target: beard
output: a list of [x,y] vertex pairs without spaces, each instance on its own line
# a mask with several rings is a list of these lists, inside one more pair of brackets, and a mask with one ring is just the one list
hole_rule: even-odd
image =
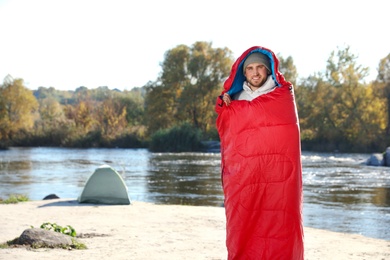
[[247,80],[247,81],[251,87],[258,88],[259,88],[267,81],[267,77],[258,77],[258,79],[254,79],[252,78]]

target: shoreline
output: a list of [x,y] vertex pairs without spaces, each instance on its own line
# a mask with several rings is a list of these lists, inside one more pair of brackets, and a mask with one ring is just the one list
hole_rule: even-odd
[[[192,259],[227,259],[227,254],[225,244],[225,213],[223,207],[172,205],[164,205],[135,201],[130,205],[102,205],[80,204],[74,199],[57,199],[23,202],[16,204],[0,204],[1,220],[0,244],[18,237],[26,228],[37,227],[46,222],[55,223],[62,226],[70,225],[75,229],[78,235],[83,234],[83,238],[76,238],[87,246],[87,250],[41,249],[12,248],[6,249],[0,249],[0,259],[67,259],[71,257],[78,259],[100,259],[108,257],[112,259]],[[305,259],[390,259],[390,241],[365,237],[361,235],[341,233],[307,227],[304,227],[305,237]]]

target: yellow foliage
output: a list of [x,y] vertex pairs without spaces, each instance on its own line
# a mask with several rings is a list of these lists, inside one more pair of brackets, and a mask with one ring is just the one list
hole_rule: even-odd
[[34,124],[34,113],[38,108],[38,103],[36,99],[33,95],[31,90],[27,89],[23,84],[23,79],[16,79],[9,82],[5,82],[4,84],[0,89],[0,137],[2,141],[7,141],[12,138],[13,134],[20,130],[28,130],[32,128]]

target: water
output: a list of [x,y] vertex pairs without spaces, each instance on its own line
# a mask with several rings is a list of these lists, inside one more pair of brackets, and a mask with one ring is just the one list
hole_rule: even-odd
[[325,154],[303,153],[302,159],[303,163],[304,205],[304,222],[306,226],[316,227],[341,232],[356,233],[371,237],[390,240],[390,168],[367,166],[362,164],[370,155],[348,154]]
[[[161,204],[174,204],[220,206],[224,203],[220,177],[220,155],[216,153],[151,153],[145,149],[76,149],[54,148],[14,148],[0,152],[0,198],[6,198],[11,194],[25,194],[32,200],[40,200],[52,192],[62,198],[78,198],[88,178],[99,165],[108,164],[121,174],[128,188],[131,200],[150,202]],[[304,193],[304,225],[338,232],[355,233],[374,238],[390,240],[390,168],[366,166],[361,163],[370,156],[366,154],[331,154],[302,152]]]

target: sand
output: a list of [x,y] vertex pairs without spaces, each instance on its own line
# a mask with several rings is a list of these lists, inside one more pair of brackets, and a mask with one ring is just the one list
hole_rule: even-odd
[[[111,259],[148,259],[190,260],[205,259],[227,259],[227,254],[225,244],[225,221],[224,208],[218,207],[171,205],[157,205],[143,202],[133,201],[131,205],[116,205],[112,206],[100,205],[80,204],[74,199],[32,201],[15,204],[0,204],[1,223],[0,243],[19,237],[24,230],[32,226],[37,227],[46,222],[55,223],[61,226],[71,225],[79,234],[83,234],[84,238],[77,239],[89,248],[82,250],[10,248],[0,250],[0,259]],[[390,241],[369,238],[359,235],[340,233],[305,227],[305,259],[315,260],[334,259],[390,259]]]

